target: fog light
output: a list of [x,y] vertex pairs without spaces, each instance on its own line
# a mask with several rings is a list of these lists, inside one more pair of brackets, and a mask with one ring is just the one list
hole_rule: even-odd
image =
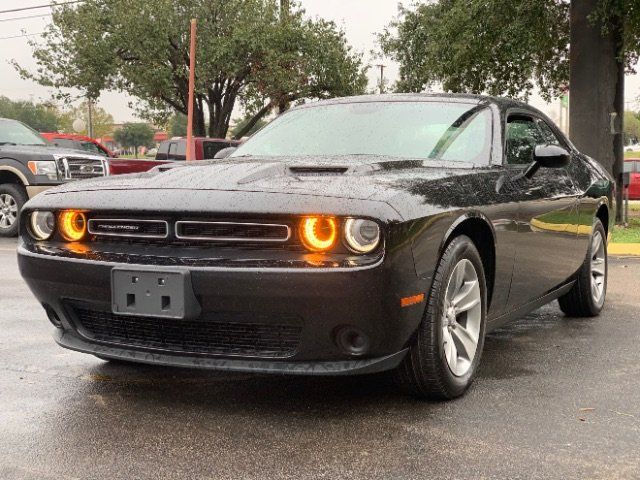
[[335,335],[335,341],[338,347],[345,353],[355,356],[363,355],[369,351],[370,343],[368,336],[364,332],[354,327],[349,326],[345,327],[338,329]]
[[44,308],[50,322],[57,328],[62,328],[62,323],[59,317],[55,311],[51,306],[47,304],[43,304],[43,308]]
[[64,239],[74,242],[82,240],[86,233],[86,218],[83,212],[75,211],[64,211],[60,213],[59,220],[59,225],[60,233]]

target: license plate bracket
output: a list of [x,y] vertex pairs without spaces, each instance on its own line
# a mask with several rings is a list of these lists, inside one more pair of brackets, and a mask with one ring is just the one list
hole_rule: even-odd
[[189,319],[196,318],[200,313],[200,306],[194,294],[192,285],[190,272],[182,270],[156,270],[114,267],[111,273],[112,310],[114,314],[179,319]]

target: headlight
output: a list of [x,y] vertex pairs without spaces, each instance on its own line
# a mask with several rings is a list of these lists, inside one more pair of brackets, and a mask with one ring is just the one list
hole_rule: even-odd
[[84,213],[77,211],[62,211],[59,216],[59,227],[60,233],[66,240],[74,242],[82,240],[86,233],[87,223]]
[[347,247],[354,252],[361,254],[368,253],[374,250],[378,245],[380,241],[380,229],[377,223],[369,220],[361,219],[347,219],[344,225],[344,236]]
[[46,177],[51,180],[58,180],[58,171],[57,166],[55,161],[29,161],[28,166],[29,170],[35,175],[41,175]]
[[336,220],[331,217],[307,217],[302,220],[300,230],[300,236],[303,243],[307,249],[317,252],[327,251],[334,246],[338,237],[338,228]]
[[55,230],[55,216],[52,212],[46,211],[34,211],[30,217],[30,233],[33,238],[38,241],[48,240],[53,234]]

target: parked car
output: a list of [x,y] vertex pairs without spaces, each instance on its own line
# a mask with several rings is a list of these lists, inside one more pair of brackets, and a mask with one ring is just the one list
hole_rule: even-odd
[[93,154],[98,154],[108,158],[117,158],[118,155],[110,150],[99,142],[92,138],[82,135],[51,132],[47,133],[40,133],[40,135],[55,145],[59,147],[78,150],[83,150]]
[[[196,137],[193,139],[195,158],[196,160],[213,159],[219,151],[226,148],[240,145],[241,141],[201,137]],[[173,139],[161,142],[155,157],[156,160],[186,161],[186,152],[187,140],[184,138],[173,138]]]
[[29,201],[22,214],[18,267],[55,327],[55,340],[62,346],[105,359],[237,371],[319,375],[348,375],[393,370],[400,385],[420,397],[447,399],[463,395],[477,373],[486,332],[556,299],[568,317],[596,316],[604,306],[607,282],[607,234],[615,217],[612,177],[595,161],[579,152],[545,115],[526,104],[506,99],[466,95],[410,95],[366,96],[326,101],[294,108],[268,125],[225,159],[172,166],[146,174],[66,185]]
[[93,154],[83,150],[72,150],[54,146],[41,137],[38,133],[22,123],[15,120],[0,118],[0,237],[9,237],[18,235],[18,220],[21,209],[28,199],[51,187],[76,180],[104,176],[107,171],[105,159],[102,155]]
[[640,159],[629,159],[625,161],[625,172],[630,172],[629,195],[629,200],[640,200]]

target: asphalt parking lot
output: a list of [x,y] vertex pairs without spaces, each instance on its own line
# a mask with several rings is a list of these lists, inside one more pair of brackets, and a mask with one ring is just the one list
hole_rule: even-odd
[[466,397],[449,403],[425,403],[398,394],[384,376],[353,378],[308,378],[234,374],[113,364],[55,346],[45,314],[20,279],[15,259],[15,241],[0,240],[0,479],[262,478],[412,478],[609,479],[640,478],[640,259],[611,259],[608,306],[597,319],[570,319],[563,317],[555,303],[488,336],[480,376]]

